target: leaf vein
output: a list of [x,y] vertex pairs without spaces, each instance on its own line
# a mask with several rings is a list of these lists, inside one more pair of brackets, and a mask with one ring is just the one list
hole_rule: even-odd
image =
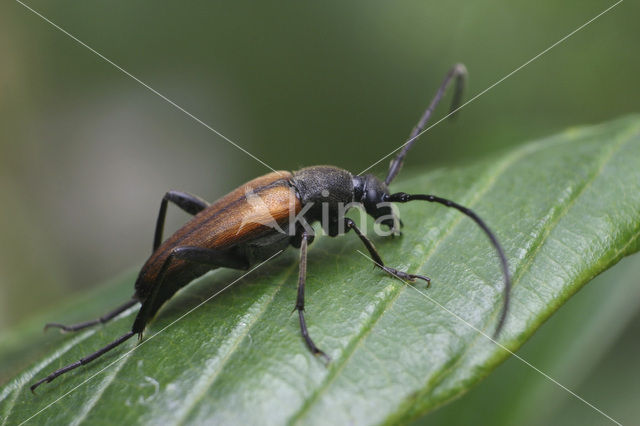
[[[274,302],[275,298],[289,278],[295,268],[293,264],[289,269],[284,276],[281,282],[275,288],[269,299],[260,307],[260,311],[251,319],[251,323],[245,328],[232,345],[229,350],[222,359],[217,367],[209,377],[203,375],[202,380],[203,384],[200,391],[191,398],[185,397],[185,401],[191,401],[187,406],[178,416],[175,421],[175,424],[182,424],[193,411],[199,401],[203,398],[207,391],[215,381],[226,364],[235,352],[235,348],[248,336],[253,328],[265,314],[269,306]],[[195,390],[197,391],[199,387],[196,385]]]

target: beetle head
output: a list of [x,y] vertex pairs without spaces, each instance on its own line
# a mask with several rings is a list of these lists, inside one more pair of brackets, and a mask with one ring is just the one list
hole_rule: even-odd
[[359,202],[364,206],[366,212],[380,223],[395,231],[399,229],[400,222],[393,210],[390,202],[386,201],[386,197],[390,194],[386,184],[374,175],[370,174],[360,176],[354,176],[353,180],[354,188],[354,201]]

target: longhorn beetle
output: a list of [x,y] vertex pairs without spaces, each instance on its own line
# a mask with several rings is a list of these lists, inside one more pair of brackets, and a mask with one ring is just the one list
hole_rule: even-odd
[[[306,277],[307,247],[314,239],[313,229],[308,225],[323,219],[328,219],[327,233],[333,237],[352,230],[363,243],[377,266],[391,275],[404,280],[414,281],[420,279],[430,284],[430,279],[424,276],[407,273],[385,265],[373,244],[352,220],[339,214],[343,204],[360,203],[367,213],[396,234],[401,225],[390,204],[419,200],[438,203],[455,209],[468,216],[485,232],[498,254],[504,277],[504,292],[502,309],[495,332],[496,337],[504,325],[509,303],[510,280],[506,258],[497,238],[481,218],[471,210],[447,199],[425,194],[389,193],[388,186],[399,172],[407,153],[423,129],[450,84],[456,81],[451,111],[455,111],[460,102],[467,69],[461,64],[456,64],[448,73],[428,107],[411,133],[408,141],[392,161],[384,182],[372,174],[356,175],[334,166],[312,166],[292,173],[287,171],[273,172],[252,180],[211,204],[193,195],[175,191],[167,192],[162,199],[156,225],[152,254],[143,266],[135,283],[135,293],[131,299],[99,319],[72,325],[49,323],[44,329],[53,327],[68,331],[76,331],[101,323],[105,323],[135,304],[142,304],[131,330],[103,348],[76,362],[55,371],[31,386],[32,392],[41,384],[92,361],[138,334],[140,340],[146,326],[164,303],[196,277],[216,268],[248,269],[251,265],[264,260],[291,245],[300,249],[299,279],[295,309],[298,313],[302,337],[311,352],[328,360],[328,356],[318,348],[308,333],[304,315],[304,290]],[[168,201],[195,216],[163,243],[162,237]],[[249,221],[245,220],[252,210],[257,197],[263,208]],[[290,232],[282,232],[280,227],[286,227]]]

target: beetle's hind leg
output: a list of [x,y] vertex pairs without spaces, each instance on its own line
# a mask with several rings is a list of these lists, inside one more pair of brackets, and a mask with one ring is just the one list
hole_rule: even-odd
[[304,289],[306,280],[307,250],[309,236],[307,232],[303,231],[301,236],[300,253],[299,274],[297,298],[296,305],[294,309],[298,311],[301,333],[309,349],[314,355],[321,356],[327,363],[331,360],[329,356],[317,347],[309,335],[304,316]]
[[114,348],[125,342],[135,334],[132,330],[101,349],[75,362],[57,370],[30,386],[31,391],[34,392],[36,388],[45,382],[49,383],[50,382],[59,376],[69,371],[73,370],[94,360]]
[[165,281],[170,267],[176,260],[186,261],[194,264],[207,266],[211,269],[220,267],[245,270],[249,268],[250,264],[248,259],[229,250],[220,250],[194,246],[180,246],[172,249],[170,253],[166,258],[156,277],[154,287],[150,295],[146,296],[142,302],[141,308],[134,322],[132,330],[139,335],[140,340],[142,337],[142,333],[147,324],[165,302],[171,298],[180,287],[172,287],[171,282]]
[[388,273],[402,280],[406,280],[412,282],[418,279],[424,280],[429,287],[431,279],[423,275],[411,274],[384,265],[384,264],[374,245],[358,228],[353,220],[349,218],[345,218],[345,225],[346,233],[353,228],[354,231],[366,247],[376,266],[377,266]]
[[94,320],[79,323],[71,325],[66,325],[58,323],[48,323],[44,326],[45,331],[50,328],[58,328],[66,332],[73,332],[77,331],[99,324],[103,324],[109,321],[124,311],[138,303],[139,303],[137,299],[132,298],[132,299],[119,306],[113,310],[99,318]]

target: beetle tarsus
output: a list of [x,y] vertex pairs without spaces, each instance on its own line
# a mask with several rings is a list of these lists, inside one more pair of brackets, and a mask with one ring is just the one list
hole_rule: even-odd
[[332,359],[323,351],[319,349],[315,348],[317,349],[313,352],[315,356],[322,358],[325,364],[325,366],[327,366],[331,363]]
[[417,278],[427,282],[427,287],[429,287],[431,282],[430,278],[422,275],[412,274],[397,270],[397,269],[385,266],[383,261],[372,242],[360,230],[352,219],[346,217],[345,222],[345,228],[347,231],[352,230],[356,233],[367,249],[374,263],[373,268],[378,267],[391,275],[403,280],[407,280],[413,283]]
[[426,276],[415,274],[410,274],[406,272],[400,271],[396,269],[385,266],[381,266],[379,267],[391,275],[396,277],[402,280],[405,280],[410,282],[414,282],[418,279],[424,280],[427,284],[427,288],[430,288],[431,279]]

